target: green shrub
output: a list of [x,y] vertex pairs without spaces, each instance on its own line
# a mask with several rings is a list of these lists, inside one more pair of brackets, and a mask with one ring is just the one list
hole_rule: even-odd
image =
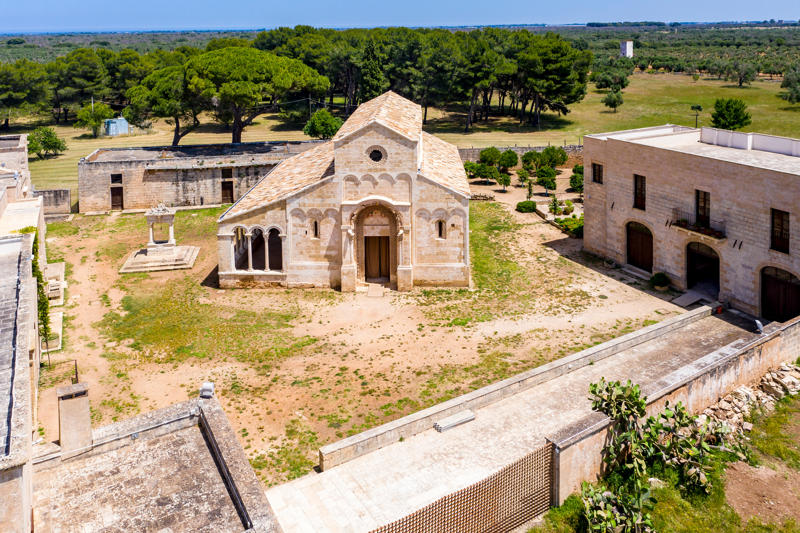
[[582,173],[573,173],[570,179],[570,187],[574,190],[578,192],[583,192],[584,181],[584,177]]
[[556,218],[554,222],[564,231],[577,238],[583,238],[584,219],[582,214],[579,218],[574,213],[571,217],[565,218]]
[[536,211],[536,204],[532,201],[528,200],[526,201],[518,202],[516,205],[516,211],[523,213],[531,213]]
[[515,167],[518,163],[519,159],[516,153],[512,150],[506,150],[499,156],[497,164],[501,170],[506,171],[510,168]]
[[567,215],[572,214],[574,210],[574,206],[572,202],[568,200],[565,203],[564,207],[562,209],[563,214]]
[[549,166],[553,168],[565,164],[568,159],[568,155],[563,148],[554,146],[549,146],[541,152],[540,158],[542,166]]
[[573,174],[578,174],[583,175],[584,173],[584,166],[581,164],[577,164],[575,165],[574,165],[572,170]]
[[517,172],[518,180],[520,184],[525,184],[529,177],[530,176],[528,171],[524,169],[519,169]]
[[470,178],[476,178],[475,174],[476,170],[478,164],[470,161],[465,161],[464,164],[464,169],[469,179]]
[[538,168],[536,172],[537,179],[537,183],[542,186],[546,189],[550,190],[554,190],[556,187],[556,171],[551,167],[547,166],[543,166]]
[[501,157],[501,153],[496,147],[490,147],[485,149],[481,150],[479,157],[479,162],[486,165],[493,166],[497,164]]
[[662,272],[658,272],[653,275],[650,279],[650,284],[655,287],[660,287],[669,286],[670,282],[669,278],[666,274]]

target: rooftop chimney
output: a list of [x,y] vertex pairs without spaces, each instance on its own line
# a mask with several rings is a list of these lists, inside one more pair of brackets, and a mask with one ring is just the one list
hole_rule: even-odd
[[88,391],[88,385],[84,383],[78,383],[57,388],[59,416],[59,439],[63,458],[67,458],[83,451],[92,445],[92,435]]

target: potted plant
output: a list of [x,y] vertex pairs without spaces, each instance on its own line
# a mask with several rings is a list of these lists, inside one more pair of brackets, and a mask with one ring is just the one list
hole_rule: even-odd
[[650,283],[656,290],[660,292],[664,292],[668,290],[670,283],[670,279],[666,274],[662,272],[658,272],[653,275],[650,279]]

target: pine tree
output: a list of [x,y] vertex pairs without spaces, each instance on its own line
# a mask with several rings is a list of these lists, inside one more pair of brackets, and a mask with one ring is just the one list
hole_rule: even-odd
[[363,103],[382,94],[387,86],[387,81],[381,69],[374,42],[370,39],[365,46],[360,71],[359,96],[359,101]]

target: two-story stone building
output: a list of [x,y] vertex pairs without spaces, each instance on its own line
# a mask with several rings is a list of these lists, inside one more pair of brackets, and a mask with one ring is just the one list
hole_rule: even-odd
[[666,125],[665,126],[585,136],[584,161],[586,170],[584,247],[591,252],[648,273],[665,272],[673,285],[681,289],[694,289],[751,314],[782,321],[800,314],[800,227],[796,224],[800,206],[800,140],[757,134]]
[[254,284],[274,284],[292,287],[303,286],[341,287],[343,291],[354,291],[359,283],[380,282],[404,291],[415,285],[469,286],[469,234],[468,230],[469,186],[457,148],[422,131],[422,115],[420,106],[390,91],[360,106],[343,125],[333,139],[282,162],[219,218],[219,282],[224,288]]

